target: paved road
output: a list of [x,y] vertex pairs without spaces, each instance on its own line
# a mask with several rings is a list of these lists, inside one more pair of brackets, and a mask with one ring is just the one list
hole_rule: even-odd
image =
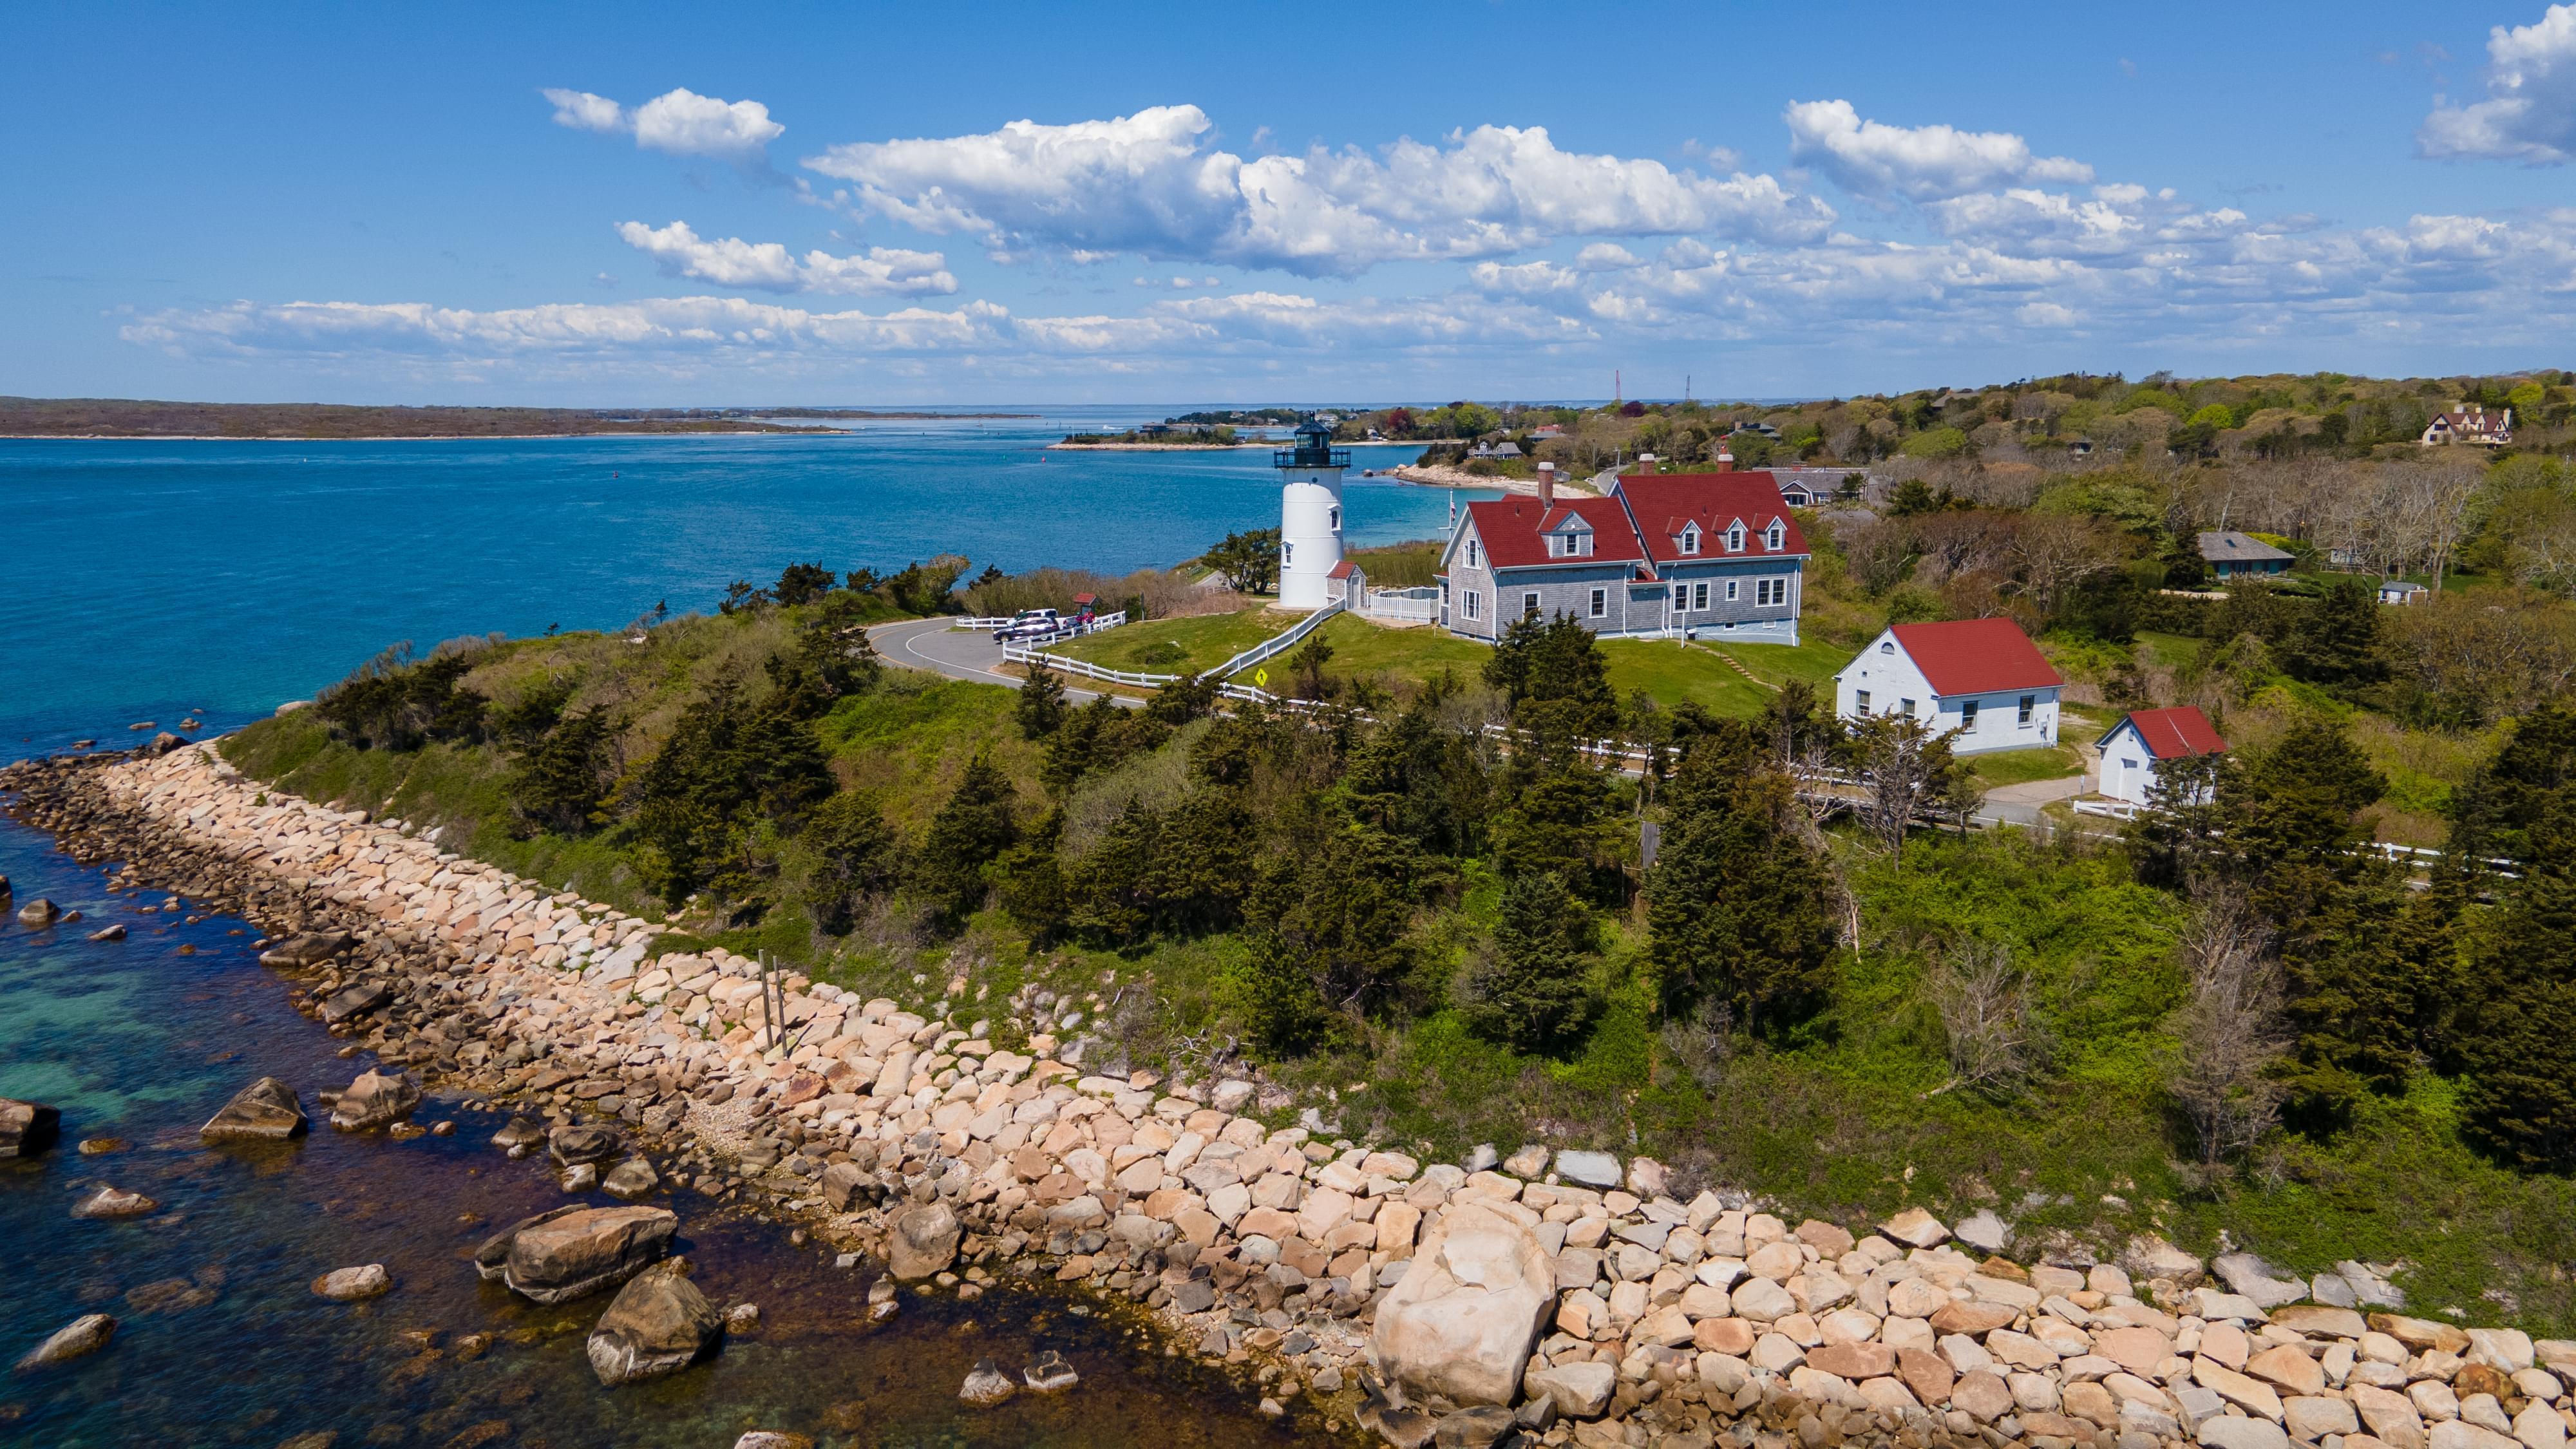
[[[945,619],[905,620],[873,627],[868,636],[879,654],[895,664],[932,671],[952,678],[1017,688],[1024,682],[1019,676],[1002,672],[1003,650],[986,630],[956,629]],[[1067,698],[1086,702],[1097,692],[1073,688],[1068,680]],[[1125,707],[1142,707],[1143,700],[1113,693],[1109,697]]]

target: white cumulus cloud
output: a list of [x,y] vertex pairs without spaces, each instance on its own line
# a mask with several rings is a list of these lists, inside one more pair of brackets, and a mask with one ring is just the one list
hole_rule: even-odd
[[575,129],[634,136],[638,146],[681,156],[701,156],[742,164],[757,164],[765,155],[765,148],[786,129],[771,119],[765,105],[755,101],[726,101],[677,88],[631,109],[594,93],[549,87],[540,93],[555,107],[554,123]]
[[2487,99],[2463,107],[2437,104],[2418,131],[2419,150],[2428,157],[2518,160],[2533,165],[2557,165],[2576,159],[2576,4],[2552,4],[2541,20],[2523,27],[2492,27],[2488,46]]
[[838,145],[804,164],[850,183],[862,208],[936,234],[970,234],[1006,256],[1036,250],[1090,256],[1128,251],[1159,259],[1210,261],[1310,275],[1353,275],[1395,260],[1467,260],[1506,254],[1567,237],[1719,233],[1788,243],[1821,236],[1835,219],[1831,208],[1766,176],[1707,177],[1652,161],[1562,151],[1542,128],[1480,126],[1433,145],[1404,138],[1372,153],[1348,148],[1246,159],[1212,145],[1212,120],[1196,105],[1153,107],[1125,117],[1055,126],[1022,120],[976,135]]
[[1905,128],[1860,117],[1850,101],[1838,100],[1792,103],[1783,115],[1791,134],[1791,158],[1816,166],[1852,195],[1874,200],[1936,201],[2016,183],[2084,183],[2093,180],[2092,167],[2069,158],[2035,156],[2022,136],[2005,132],[1967,132],[1942,124]]
[[888,295],[952,294],[958,286],[941,253],[878,247],[862,255],[840,256],[813,249],[799,258],[780,243],[750,243],[738,238],[702,239],[685,222],[675,221],[659,230],[631,220],[618,225],[617,233],[627,244],[653,257],[665,274],[737,288],[785,293]]

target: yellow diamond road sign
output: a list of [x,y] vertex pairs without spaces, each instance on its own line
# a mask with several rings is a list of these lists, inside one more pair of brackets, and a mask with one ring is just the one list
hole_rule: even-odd
[[1256,685],[1266,685],[1267,679],[1267,674],[1266,669],[1256,671]]

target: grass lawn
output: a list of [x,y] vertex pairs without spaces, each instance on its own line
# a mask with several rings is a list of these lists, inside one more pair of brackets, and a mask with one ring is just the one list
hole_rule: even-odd
[[1714,650],[1685,645],[1677,640],[1602,640],[1602,650],[1608,661],[1608,681],[1622,700],[1640,690],[1666,708],[1689,700],[1720,716],[1744,717],[1760,713],[1777,692],[1745,677]]
[[1820,696],[1830,697],[1832,677],[1851,661],[1857,651],[1852,647],[1811,638],[1794,646],[1713,642],[1704,636],[1701,644],[1735,659],[1766,684],[1781,685],[1795,678],[1817,686]]
[[1208,669],[1292,627],[1303,615],[1252,607],[1238,612],[1149,621],[1127,625],[1052,646],[1049,651],[1119,670],[1177,673]]
[[2150,631],[2139,631],[2134,635],[2140,663],[2152,666],[2181,667],[2195,660],[2205,646],[2204,641],[2188,636]]
[[1980,783],[1989,788],[2076,776],[2082,772],[2082,756],[2074,747],[2062,746],[2003,751],[1968,757],[1972,772]]

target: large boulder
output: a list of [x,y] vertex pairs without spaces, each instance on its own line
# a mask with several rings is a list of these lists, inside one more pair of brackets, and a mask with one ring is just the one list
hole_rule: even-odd
[[677,1227],[677,1216],[668,1209],[630,1206],[578,1209],[514,1231],[500,1277],[509,1288],[534,1301],[550,1305],[568,1301],[627,1280],[667,1255]]
[[549,1153],[557,1163],[567,1166],[583,1163],[598,1163],[618,1155],[624,1148],[622,1135],[614,1129],[595,1124],[577,1123],[555,1128],[548,1136]]
[[48,898],[38,897],[19,909],[16,916],[22,924],[34,929],[44,929],[54,924],[62,915],[60,908]]
[[1407,1272],[1379,1305],[1372,1342],[1378,1364],[1400,1384],[1425,1395],[1441,1395],[1461,1405],[1511,1404],[1518,1395],[1522,1371],[1543,1324],[1555,1305],[1554,1272],[1547,1252],[1530,1228],[1470,1200],[1452,1205],[1424,1238]]
[[418,1083],[408,1072],[371,1070],[360,1075],[333,1106],[330,1119],[335,1130],[356,1131],[386,1125],[404,1117],[417,1107],[422,1097]]
[[333,1270],[312,1281],[312,1291],[319,1296],[341,1302],[353,1302],[379,1296],[391,1290],[392,1285],[389,1275],[382,1264],[367,1264]]
[[648,1268],[628,1282],[596,1324],[587,1342],[588,1359],[603,1386],[610,1387],[676,1372],[713,1349],[725,1334],[724,1317],[685,1275],[685,1264],[666,1261]]
[[77,1218],[105,1220],[117,1220],[141,1216],[158,1210],[160,1203],[146,1195],[103,1184],[73,1207],[72,1215]]
[[518,1235],[525,1230],[586,1210],[582,1204],[569,1204],[518,1220],[487,1238],[477,1249],[475,1261],[479,1275],[486,1281],[500,1280],[505,1275],[512,1247]]
[[43,1343],[16,1361],[15,1367],[22,1371],[46,1366],[82,1356],[105,1347],[114,1335],[119,1322],[112,1316],[101,1312],[81,1316],[48,1337]]
[[233,1096],[228,1103],[201,1128],[201,1139],[208,1142],[230,1140],[286,1140],[305,1133],[310,1125],[294,1089],[276,1077],[262,1077]]
[[955,1259],[963,1229],[954,1212],[944,1202],[915,1203],[896,1214],[889,1225],[888,1264],[891,1275],[900,1280],[910,1281],[929,1277],[948,1268]]
[[16,1158],[32,1156],[42,1151],[56,1140],[59,1132],[59,1111],[53,1107],[29,1101],[0,1097],[0,1158]]
[[321,1013],[325,1023],[335,1025],[383,1007],[393,999],[393,992],[381,981],[368,980],[354,983],[331,995],[324,1002]]
[[293,936],[264,951],[259,958],[261,964],[274,968],[302,968],[317,965],[347,950],[354,942],[354,938],[344,932],[308,932]]

